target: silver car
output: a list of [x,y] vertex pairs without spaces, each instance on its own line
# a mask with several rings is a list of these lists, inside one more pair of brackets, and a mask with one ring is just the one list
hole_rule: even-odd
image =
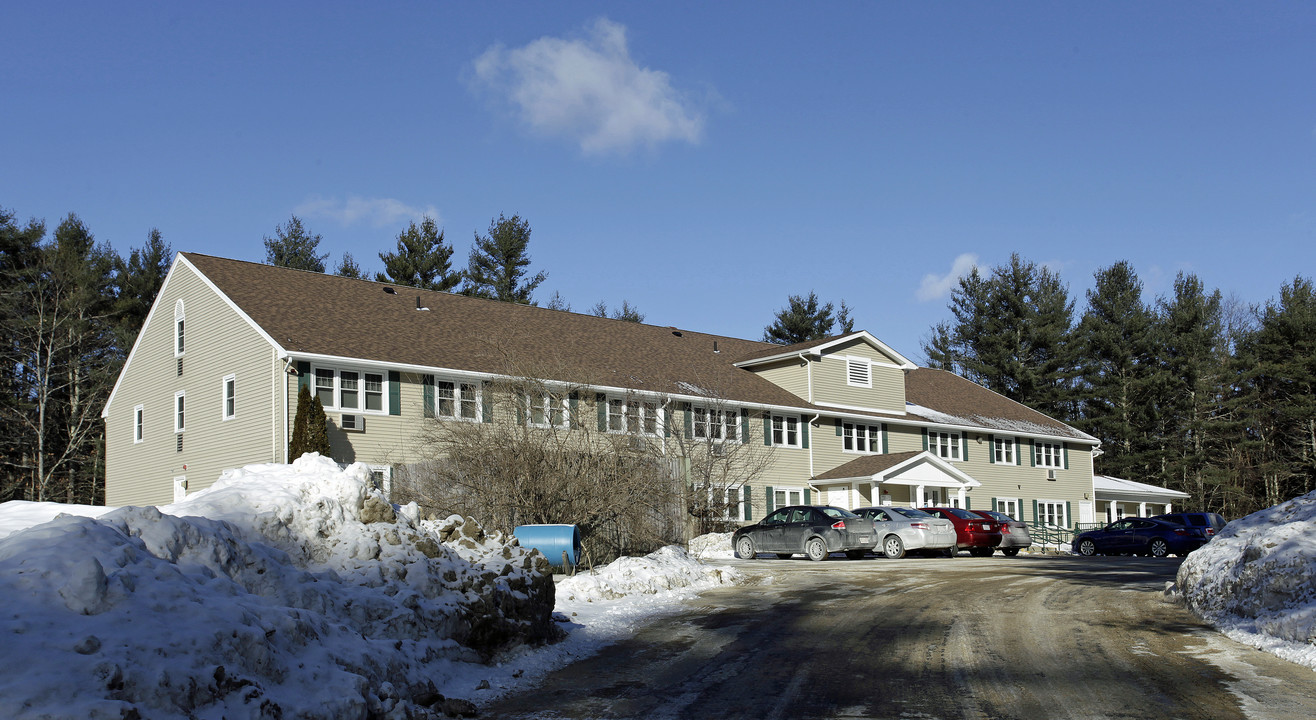
[[974,510],[970,512],[999,522],[1002,535],[1001,543],[997,548],[1006,556],[1016,556],[1020,550],[1029,548],[1032,543],[1027,524],[999,511],[985,510]]
[[888,558],[902,558],[909,550],[930,551],[953,556],[956,548],[957,538],[955,527],[950,521],[911,507],[882,506],[854,509],[855,514],[872,519],[878,539],[878,548]]

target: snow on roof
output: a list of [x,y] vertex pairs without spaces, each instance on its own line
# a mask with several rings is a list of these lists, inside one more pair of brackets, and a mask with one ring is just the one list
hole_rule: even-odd
[[1093,475],[1094,492],[1100,493],[1104,492],[1115,494],[1138,495],[1169,499],[1185,499],[1191,496],[1188,493],[1120,478],[1101,475]]
[[1045,425],[1025,420],[994,417],[985,417],[977,415],[956,415],[939,411],[910,402],[906,402],[906,413],[917,415],[935,423],[955,426],[974,427],[1036,436],[1055,437],[1059,436],[1056,426]]

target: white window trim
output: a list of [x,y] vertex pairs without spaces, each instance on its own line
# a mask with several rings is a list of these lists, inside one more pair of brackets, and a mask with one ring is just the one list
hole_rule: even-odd
[[[784,507],[795,506],[804,504],[804,492],[805,488],[802,486],[786,486],[782,487],[773,487],[773,510],[774,512]],[[777,493],[785,493],[786,497],[786,502],[777,502]],[[792,493],[798,495],[796,503],[789,500]]]
[[[317,371],[328,371],[333,373],[332,397],[333,404],[322,404],[325,410],[352,414],[377,415],[389,415],[388,371],[372,369],[349,365],[313,365],[310,372],[310,389],[313,397],[318,396],[319,390]],[[342,382],[341,377],[343,372],[357,373],[357,381],[358,407],[343,407],[341,403],[342,391]],[[380,380],[380,409],[375,410],[366,409],[366,374],[378,376]]]
[[[222,421],[233,420],[236,416],[236,377],[234,373],[223,377],[221,383],[221,417]],[[228,390],[231,382],[233,389],[232,399],[233,409],[231,413],[229,410],[229,404],[230,398]]]
[[[855,423],[842,421],[842,452],[850,454],[867,455],[882,454],[881,445],[881,425],[871,425],[864,423]],[[866,440],[867,450],[847,449],[845,445],[848,437],[853,446],[857,428],[864,428],[866,432]]]
[[[528,393],[523,396],[524,400],[525,424],[529,427],[545,429],[552,428],[569,428],[571,423],[570,400],[568,396],[549,393],[540,393],[532,394]],[[533,402],[537,399],[542,403],[544,410],[544,422],[534,422],[534,409]],[[558,422],[553,423],[553,414],[555,410],[561,414]]]
[[[997,436],[994,437],[991,449],[994,464],[1010,466],[1019,466],[1019,444],[1013,436]],[[1007,461],[997,458],[997,443],[1002,443],[1009,446],[1010,456],[1011,460]]]
[[[1051,469],[1063,469],[1064,461],[1063,457],[1064,451],[1064,447],[1062,443],[1053,443],[1038,441],[1034,441],[1034,452],[1036,456],[1036,466]],[[1053,448],[1054,452],[1048,457],[1048,453],[1044,452],[1043,448]]]
[[[445,377],[435,377],[434,386],[434,402],[433,411],[435,418],[449,421],[472,422],[482,422],[484,413],[483,392],[483,385],[480,381],[469,378]],[[442,398],[439,386],[443,383],[451,384],[453,393],[451,398]],[[452,403],[452,414],[440,412],[440,402],[445,399],[450,399]],[[464,416],[462,411],[464,402],[471,402],[474,407],[474,413],[471,417]],[[464,396],[462,391],[464,386],[470,386],[470,397]]]
[[[947,432],[932,430],[927,430],[928,436],[929,452],[941,459],[950,462],[963,462],[965,453],[966,433],[958,431]],[[939,449],[941,445],[939,441],[942,435],[955,438],[954,445],[957,451],[957,455],[952,457],[940,454]]]
[[[737,409],[722,409],[696,405],[691,407],[691,437],[699,442],[740,444],[744,442],[744,411]],[[702,437],[699,431],[701,424],[698,417],[701,410],[704,414],[703,427],[707,428]],[[710,431],[715,425],[720,433],[720,437],[708,437]]]
[[133,429],[134,445],[144,441],[144,405],[140,404],[134,407],[133,412]]
[[[868,358],[857,356],[846,356],[846,380],[847,386],[854,387],[872,388],[872,361]],[[855,382],[855,371],[858,370],[864,375],[864,382]]]
[[[633,396],[623,396],[605,395],[606,410],[605,415],[607,432],[613,434],[629,434],[653,437],[663,436],[664,430],[662,404],[655,399]],[[620,428],[614,428],[614,401],[620,402]],[[636,429],[629,428],[632,406],[636,406],[636,417],[640,427]],[[652,413],[653,423],[653,430],[647,432],[644,428],[648,411]]]
[[[770,415],[770,435],[772,439],[771,445],[775,447],[795,448],[799,449],[803,447],[803,422],[798,415]],[[795,443],[789,442],[789,423],[792,419],[795,423]],[[776,424],[777,419],[782,419],[782,442],[777,442],[776,435],[777,431]]]
[[181,298],[176,301],[175,308],[175,317],[173,329],[174,335],[174,357],[184,357],[186,344],[185,337],[185,320],[184,303]]
[[[1004,513],[1013,517],[1017,520],[1021,520],[1022,499],[1017,497],[997,497],[995,500],[996,506],[990,509],[995,511]],[[1015,509],[1013,513],[1006,509],[1002,509],[1001,503],[1013,503]]]
[[[1062,500],[1039,499],[1035,502],[1037,502],[1039,516],[1045,517],[1047,513],[1043,512],[1043,506],[1050,505],[1055,506],[1062,521],[1058,526],[1065,528],[1071,527],[1070,519],[1067,514],[1066,509],[1066,502]],[[1040,522],[1040,520],[1035,520],[1035,522]]]
[[[177,391],[174,396],[173,408],[174,422],[174,432],[179,435],[185,431],[186,417],[186,402],[185,397],[186,391]],[[182,407],[180,412],[180,399],[182,402]]]

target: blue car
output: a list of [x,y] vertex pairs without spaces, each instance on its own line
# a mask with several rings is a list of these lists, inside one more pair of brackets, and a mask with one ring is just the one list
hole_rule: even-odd
[[1074,537],[1072,547],[1078,553],[1085,556],[1101,554],[1149,555],[1155,557],[1165,557],[1171,554],[1184,555],[1201,546],[1204,541],[1182,525],[1153,518],[1126,518],[1109,524],[1103,528],[1084,532]]

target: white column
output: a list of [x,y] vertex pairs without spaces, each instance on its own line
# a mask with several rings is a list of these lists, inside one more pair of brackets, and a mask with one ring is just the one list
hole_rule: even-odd
[[925,505],[925,501],[924,494],[925,486],[919,485],[915,487],[915,507],[921,507]]
[[1139,505],[1138,517],[1148,517],[1147,508],[1147,503],[1142,501]]
[[966,500],[966,491],[964,487],[960,487],[957,494],[958,500],[958,507],[963,508],[967,507]]
[[1163,513],[1167,514],[1172,512],[1172,507],[1171,503],[1166,503],[1164,507],[1164,509]]

